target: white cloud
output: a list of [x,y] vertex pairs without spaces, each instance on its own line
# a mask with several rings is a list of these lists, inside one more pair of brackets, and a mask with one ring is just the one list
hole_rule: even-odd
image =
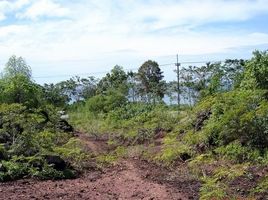
[[19,0],[13,1],[3,0],[1,1],[0,2],[0,21],[2,21],[6,19],[6,14],[12,12],[16,11],[20,9],[26,5],[27,5],[31,2],[28,0]]
[[0,21],[4,20],[5,18],[6,20],[6,12],[9,8],[9,2],[4,0],[5,1],[0,1]]
[[152,1],[132,0],[127,1],[119,0],[93,0],[85,2],[79,10],[85,11],[77,14],[84,19],[94,21],[101,27],[111,29],[111,25],[115,31],[119,28],[119,32],[126,30],[130,32],[154,31],[165,28],[179,26],[180,29],[184,27],[193,27],[204,24],[213,22],[244,21],[260,14],[268,12],[268,0],[231,0],[233,1],[225,0],[183,0],[156,0]]
[[21,25],[7,25],[9,26],[0,27],[0,39],[1,37],[0,42],[1,40],[1,39],[5,41],[4,39],[6,39],[10,38],[11,35],[15,35],[22,34],[24,32],[28,31],[27,26]]
[[17,14],[17,17],[20,18],[28,18],[34,20],[38,19],[40,17],[63,17],[68,15],[70,9],[62,7],[61,5],[51,0],[37,0],[39,1],[34,1],[31,6],[26,9],[26,11]]
[[[118,61],[115,64],[126,62],[129,57],[149,57],[180,53],[185,54],[204,54],[225,52],[229,49],[245,45],[252,46],[263,44],[268,44],[268,33],[259,31],[250,32],[249,30],[236,28],[240,31],[229,29],[222,32],[213,33],[206,29],[201,32],[193,28],[212,23],[218,24],[215,29],[223,22],[238,22],[247,20],[262,14],[268,14],[268,0],[213,0],[150,0],[146,1],[140,0],[81,0],[77,1],[35,0],[17,0],[12,6],[6,1],[0,1],[0,20],[5,18],[6,14],[1,15],[4,8],[12,10],[13,14],[18,17],[18,23],[0,27],[0,50],[1,60],[6,59],[13,54],[17,54],[40,63],[45,62],[57,63],[48,68],[42,70],[56,70],[68,73],[65,63],[60,61],[73,60],[100,60],[99,65],[110,67],[111,58]],[[51,20],[42,20],[42,17],[65,17]],[[76,67],[74,71],[85,70],[80,63]],[[25,20],[20,24],[21,19],[27,19],[25,25]],[[92,71],[103,71],[99,68]],[[121,49],[128,49],[125,53]],[[168,27],[174,27],[171,31]]]

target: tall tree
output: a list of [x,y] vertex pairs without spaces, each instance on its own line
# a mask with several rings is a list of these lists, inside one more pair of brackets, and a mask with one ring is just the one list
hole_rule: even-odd
[[139,68],[138,72],[139,88],[139,92],[144,100],[150,103],[153,102],[160,101],[163,99],[165,92],[165,81],[163,81],[164,75],[163,77],[163,73],[159,67],[158,63],[154,61],[150,60],[148,60]]
[[41,88],[38,84],[34,83],[31,79],[31,68],[27,64],[25,60],[21,57],[12,56],[8,61],[4,69],[3,77],[0,82],[0,103],[18,103],[23,104],[29,107],[36,107],[39,105],[41,96]]
[[127,82],[128,80],[128,90],[129,88],[128,95],[129,99],[133,102],[134,102],[138,101],[139,97],[138,90],[137,77],[137,73],[136,73],[132,71],[131,71],[127,73],[128,77]]
[[13,77],[17,75],[22,75],[30,79],[32,75],[32,72],[30,67],[22,57],[17,57],[14,55],[12,56],[11,56],[5,66],[4,71],[4,77]]

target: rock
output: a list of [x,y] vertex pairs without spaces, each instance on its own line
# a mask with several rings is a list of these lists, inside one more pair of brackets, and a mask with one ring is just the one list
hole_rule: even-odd
[[59,156],[51,155],[45,155],[45,157],[44,157],[46,161],[49,165],[52,164],[56,170],[64,170],[67,166],[66,162]]
[[57,128],[65,132],[73,132],[74,131],[73,127],[65,120],[63,119],[59,121],[57,125]]

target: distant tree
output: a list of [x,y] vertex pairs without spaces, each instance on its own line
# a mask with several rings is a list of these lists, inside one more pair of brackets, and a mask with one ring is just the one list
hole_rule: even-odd
[[17,57],[14,55],[12,56],[11,56],[5,66],[3,75],[5,76],[3,77],[13,77],[17,75],[22,75],[30,79],[32,75],[32,72],[30,67],[22,57]]
[[170,81],[172,82],[168,82],[166,85],[166,93],[165,93],[169,99],[169,103],[172,104],[174,104],[175,100],[177,103],[177,94],[178,90],[177,81]]
[[128,77],[126,73],[121,66],[116,65],[111,71],[111,72],[106,74],[106,76],[102,78],[99,82],[97,86],[97,92],[103,94],[110,90],[117,90],[126,95],[127,95],[128,91],[127,81]]
[[48,103],[57,107],[65,107],[65,105],[67,105],[69,101],[69,97],[65,94],[64,95],[64,91],[56,84],[44,84],[43,89],[43,97],[47,103]]
[[224,85],[226,90],[229,91],[236,88],[240,87],[241,82],[243,78],[243,74],[245,69],[245,60],[241,59],[227,59],[223,65],[224,74],[223,79],[223,85]]
[[204,65],[199,67],[195,66],[190,66],[186,68],[182,68],[180,72],[180,76],[182,92],[182,96],[188,101],[188,103],[192,105],[204,97],[217,93],[221,92],[230,91],[235,88],[239,87],[243,76],[244,69],[244,65],[245,61],[243,60],[226,60],[225,62],[207,63]]
[[137,77],[138,79],[138,74],[132,71],[131,71],[126,75],[128,75],[127,84],[128,82],[128,87],[129,91],[128,92],[129,99],[133,102],[134,102],[138,101],[139,97],[138,88]]
[[[196,86],[196,81],[195,76],[194,78],[195,72],[194,67],[190,66],[187,68],[182,68],[180,71],[180,84],[181,96],[185,99],[183,100],[189,104],[189,105],[193,105],[196,100],[197,96],[198,90]],[[199,86],[203,84],[198,84]],[[177,85],[177,82],[176,83]]]
[[79,92],[78,92],[81,98],[83,99],[87,99],[92,97],[96,94],[97,86],[97,81],[95,77],[91,76],[87,78],[83,78],[79,79]]
[[138,72],[139,88],[139,92],[144,100],[150,103],[162,100],[164,96],[166,87],[165,82],[163,79],[164,78],[163,73],[159,67],[158,63],[154,61],[148,60],[139,68]]
[[73,77],[68,80],[64,81],[62,81],[54,85],[55,84],[45,84],[44,87],[45,97],[47,101],[55,105],[56,106],[62,107],[72,102],[76,102],[83,101],[89,98],[94,96],[96,93],[96,87],[97,81],[94,77],[82,78],[75,76],[77,77]]

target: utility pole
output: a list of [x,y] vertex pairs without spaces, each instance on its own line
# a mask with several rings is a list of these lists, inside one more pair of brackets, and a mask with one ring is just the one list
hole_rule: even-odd
[[180,109],[180,72],[179,68],[180,64],[178,61],[178,53],[176,56],[177,60],[176,64],[177,68],[177,94],[178,96],[177,97],[178,109]]

